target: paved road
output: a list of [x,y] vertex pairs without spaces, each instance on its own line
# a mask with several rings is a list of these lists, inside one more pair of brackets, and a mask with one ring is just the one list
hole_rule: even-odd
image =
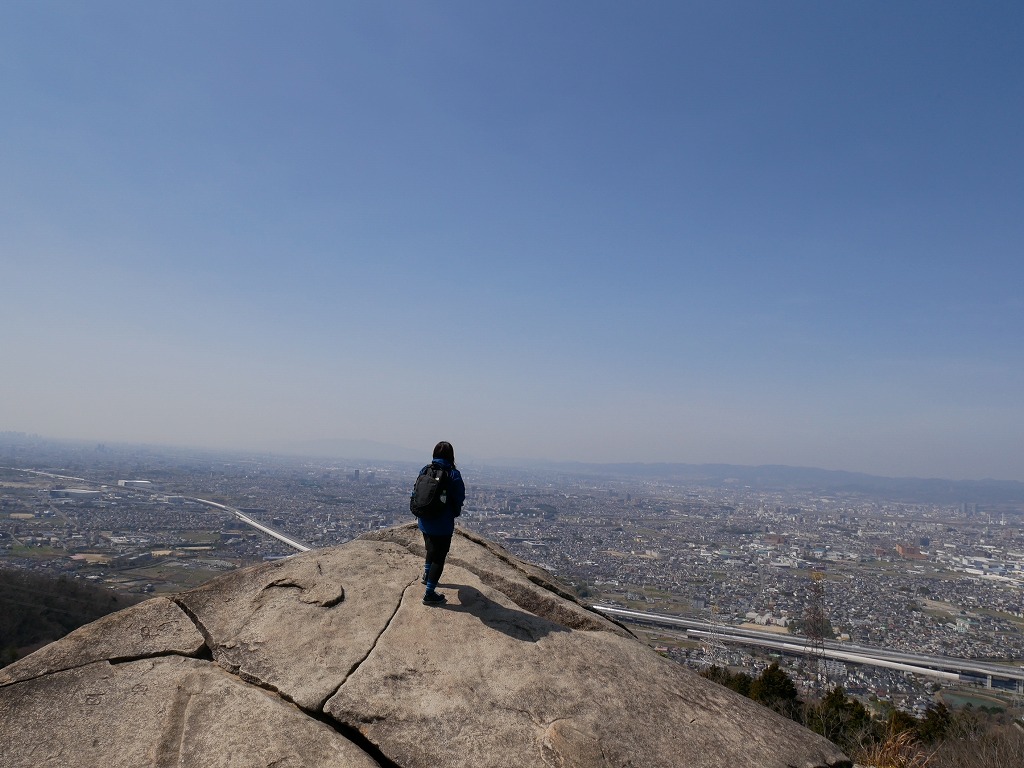
[[250,526],[284,543],[300,552],[310,551],[310,547],[289,537],[270,527],[260,523],[247,515],[237,508],[208,500],[197,498],[191,498],[190,500],[219,509],[229,512]]
[[[248,525],[284,543],[300,552],[310,551],[310,547],[275,530],[253,519],[238,509],[227,505],[199,498],[190,497],[191,501],[229,512]],[[0,467],[0,469],[9,469],[21,472],[64,480],[71,480],[103,488],[110,487],[109,484],[77,477],[60,475],[36,470],[7,467]],[[118,486],[117,490],[130,492],[134,491],[154,496],[159,495],[150,491]]]
[[957,680],[982,678],[983,685],[992,686],[993,679],[1013,684],[1018,691],[1024,692],[1024,667],[1004,665],[960,658],[908,653],[887,649],[830,641],[825,641],[820,651],[812,647],[808,639],[729,626],[712,625],[705,621],[625,609],[594,604],[593,608],[613,618],[634,622],[685,629],[687,635],[703,639],[716,639],[727,643],[755,645],[794,654],[819,655],[837,660],[903,670],[944,679]]

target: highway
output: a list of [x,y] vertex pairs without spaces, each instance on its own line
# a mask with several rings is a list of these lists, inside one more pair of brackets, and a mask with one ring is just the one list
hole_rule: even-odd
[[790,635],[781,635],[731,626],[713,625],[706,621],[631,610],[601,605],[592,605],[594,609],[611,617],[630,622],[685,629],[687,635],[702,639],[715,639],[725,643],[753,645],[796,655],[818,655],[835,660],[900,670],[942,679],[981,683],[986,687],[1006,688],[1024,693],[1024,666],[1007,666],[968,659],[921,654],[917,654],[825,640],[820,650],[812,647],[808,639]]
[[[781,635],[732,626],[714,625],[706,621],[593,604],[594,609],[611,617],[630,622],[684,630],[687,636],[726,643],[757,646],[795,655],[816,655],[840,661],[900,670],[942,679],[978,683],[987,687],[1006,688],[1024,694],[1024,666],[1003,665],[968,659],[905,652],[824,640],[821,649],[813,648],[810,640],[791,635]],[[309,546],[255,520],[235,507],[205,499],[189,497],[191,501],[230,513],[244,523],[300,552],[310,551]],[[100,485],[94,481],[32,470],[17,469],[22,472]]]
[[216,502],[199,498],[190,497],[189,500],[229,512],[246,524],[284,543],[300,552],[310,551],[310,547],[275,530],[255,520],[243,513],[240,509]]
[[[310,551],[310,547],[275,530],[254,520],[239,509],[223,504],[204,499],[193,497],[186,497],[191,501],[229,512],[246,524],[272,537],[301,552]],[[64,480],[71,480],[105,488],[107,484],[83,478],[62,475],[27,469],[8,467],[0,467],[0,469],[5,469]],[[144,490],[149,495],[158,495]],[[131,489],[119,488],[119,490],[126,491]]]

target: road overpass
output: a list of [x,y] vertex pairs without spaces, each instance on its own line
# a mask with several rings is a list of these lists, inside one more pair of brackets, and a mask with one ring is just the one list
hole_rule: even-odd
[[[188,500],[228,512],[246,524],[276,539],[300,552],[310,551],[310,547],[270,527],[260,523],[244,513],[240,509],[209,500],[193,497],[186,497]],[[9,467],[0,467],[0,469],[5,469],[63,480],[69,480],[84,483],[104,488],[108,485],[98,481],[28,469]],[[158,495],[146,491],[142,491],[152,496]],[[129,490],[124,487],[119,490]]]
[[283,534],[278,531],[255,520],[237,508],[213,501],[193,497],[189,500],[231,513],[243,522],[252,527],[284,543],[300,552],[310,551],[310,547]]
[[814,647],[809,639],[791,635],[781,635],[738,627],[715,624],[706,621],[602,605],[592,605],[594,609],[613,618],[628,622],[684,630],[688,636],[703,639],[711,638],[726,643],[761,647],[793,655],[816,656],[851,663],[901,670],[945,680],[970,683],[1024,694],[1024,667],[991,663],[969,659],[923,654],[916,654],[854,644],[825,641],[821,647]]

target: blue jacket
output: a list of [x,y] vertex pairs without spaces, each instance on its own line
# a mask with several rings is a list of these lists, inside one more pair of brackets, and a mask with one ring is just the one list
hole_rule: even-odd
[[[428,535],[441,536],[453,536],[455,525],[455,518],[460,516],[466,493],[464,481],[458,469],[443,459],[433,459],[432,463],[447,470],[449,474],[449,481],[446,500],[446,508],[444,513],[430,520],[418,519],[418,526],[420,531]],[[432,465],[427,465],[421,470],[420,475],[425,473]]]

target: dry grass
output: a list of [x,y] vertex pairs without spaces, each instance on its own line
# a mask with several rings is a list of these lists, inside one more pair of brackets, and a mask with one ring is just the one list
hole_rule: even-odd
[[911,732],[906,731],[895,733],[891,732],[880,742],[865,747],[856,757],[856,763],[867,768],[929,768],[934,766],[935,753],[924,747]]
[[890,733],[879,743],[868,745],[855,754],[855,763],[864,768],[1016,768],[1024,765],[1024,733],[1019,726],[1003,725],[979,730],[960,729],[947,737],[942,743],[934,747],[926,747],[910,732]]
[[982,733],[957,733],[946,739],[940,746],[935,756],[934,768],[1016,768],[1024,765],[1024,733],[1019,726],[1007,724],[990,728]]

